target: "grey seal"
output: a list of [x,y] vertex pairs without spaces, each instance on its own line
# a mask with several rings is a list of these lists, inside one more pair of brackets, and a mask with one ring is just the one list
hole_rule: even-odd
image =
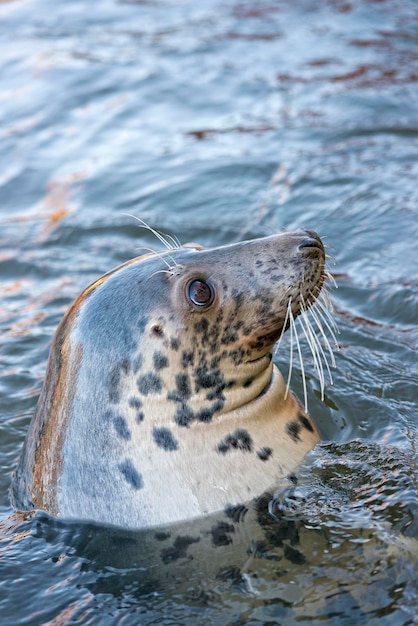
[[192,244],[135,258],[105,274],[86,289],[69,308],[57,330],[50,353],[45,381],[14,477],[12,491],[15,506],[22,509],[40,508],[55,516],[93,520],[130,528],[151,527],[206,515],[251,500],[271,488],[295,469],[320,438],[314,421],[287,388],[271,356],[274,344],[289,324],[289,310],[294,318],[315,302],[326,276],[324,247],[316,232],[300,230],[208,249]]

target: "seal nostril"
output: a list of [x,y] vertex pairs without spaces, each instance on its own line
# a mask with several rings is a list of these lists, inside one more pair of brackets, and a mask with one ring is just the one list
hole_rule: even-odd
[[302,240],[298,246],[299,249],[306,248],[316,248],[321,250],[325,250],[324,249],[322,242],[320,238],[316,232],[311,230],[304,230],[303,232],[308,236]]

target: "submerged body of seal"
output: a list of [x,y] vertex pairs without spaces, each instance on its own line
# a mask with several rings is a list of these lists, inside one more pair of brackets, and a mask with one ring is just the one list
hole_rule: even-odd
[[276,485],[280,479],[292,472],[320,438],[314,423],[287,388],[277,368],[272,362],[272,347],[293,316],[314,302],[325,278],[323,244],[312,231],[296,231],[211,249],[190,245],[159,254],[151,254],[131,260],[97,280],[80,295],[67,312],[58,329],[50,355],[45,382],[14,478],[12,493],[17,508],[39,508],[61,517],[88,519],[133,528],[153,526],[196,517],[248,501]]

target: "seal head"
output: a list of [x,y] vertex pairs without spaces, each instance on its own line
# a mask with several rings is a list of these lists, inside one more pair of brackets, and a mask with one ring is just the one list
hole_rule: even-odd
[[315,424],[289,392],[272,360],[273,345],[289,323],[288,307],[296,318],[302,306],[309,307],[318,295],[324,279],[324,250],[318,235],[310,231],[296,231],[211,249],[193,245],[136,258],[108,273],[88,287],[69,308],[56,333],[50,355],[45,382],[14,479],[13,494],[18,508],[41,508],[57,516],[95,520],[132,528],[157,525],[199,516],[257,497],[295,469],[319,438]]

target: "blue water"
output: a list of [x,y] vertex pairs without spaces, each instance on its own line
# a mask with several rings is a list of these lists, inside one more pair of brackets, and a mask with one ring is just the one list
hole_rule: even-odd
[[[418,4],[411,0],[294,2],[221,0],[142,1],[14,0],[0,4],[0,619],[4,624],[231,624],[409,625],[418,623],[418,364],[418,107]],[[337,264],[329,263],[339,287],[331,293],[340,334],[334,382],[322,402],[313,366],[307,353],[309,407],[325,438],[301,469],[298,487],[277,495],[271,506],[271,529],[264,555],[251,564],[251,584],[228,575],[221,581],[196,557],[193,570],[181,569],[158,587],[140,556],[145,537],[87,525],[65,524],[40,513],[26,519],[12,511],[7,490],[43,380],[52,335],[67,306],[93,279],[157,242],[137,226],[131,214],[181,239],[212,246],[298,227],[314,228],[324,239]],[[273,540],[277,512],[286,520],[285,548]],[[286,345],[274,358],[285,372],[289,352]],[[296,365],[291,388],[302,397],[300,370]]]

